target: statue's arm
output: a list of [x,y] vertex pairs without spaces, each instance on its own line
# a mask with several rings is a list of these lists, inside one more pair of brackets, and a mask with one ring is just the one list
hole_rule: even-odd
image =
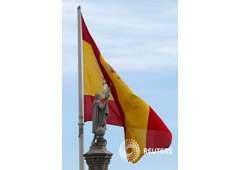
[[[106,99],[105,102],[105,108],[109,106],[107,106],[108,104],[108,99]],[[106,114],[105,115],[108,117],[109,115],[108,111],[104,113]]]
[[101,102],[99,105],[98,105],[100,109],[104,109],[107,105],[108,103],[108,99],[106,99],[103,105]]
[[105,102],[103,105],[102,103],[97,106],[101,109],[101,110],[105,108],[106,104],[105,106]]

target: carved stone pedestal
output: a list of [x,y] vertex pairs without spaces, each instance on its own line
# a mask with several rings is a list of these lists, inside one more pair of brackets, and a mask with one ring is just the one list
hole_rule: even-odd
[[89,167],[89,170],[108,170],[108,165],[113,154],[106,149],[106,145],[94,145],[96,146],[91,146],[88,152],[83,155],[84,156],[87,163]]

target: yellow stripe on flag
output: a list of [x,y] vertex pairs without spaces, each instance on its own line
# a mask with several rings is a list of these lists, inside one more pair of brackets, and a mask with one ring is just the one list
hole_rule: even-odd
[[[83,58],[84,62],[84,95],[89,95],[93,96],[97,93],[99,93],[104,97],[102,93],[102,92],[104,89],[104,83],[107,83],[104,81],[104,77],[100,69],[94,53],[92,47],[88,42],[84,41],[83,42],[83,48],[84,54],[83,52],[84,60]],[[114,100],[112,96],[112,94],[109,99],[110,100]],[[104,90],[107,91],[107,89]]]

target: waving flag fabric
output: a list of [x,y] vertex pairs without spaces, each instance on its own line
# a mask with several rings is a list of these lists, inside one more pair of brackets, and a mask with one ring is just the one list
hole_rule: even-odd
[[140,149],[140,153],[137,159],[128,159],[135,164],[144,154],[144,149],[147,148],[153,149],[162,148],[167,148],[170,146],[172,139],[172,134],[164,123],[160,118],[146,102],[134,94],[130,88],[123,81],[116,72],[104,59],[94,41],[87,28],[83,18],[82,19],[83,50],[84,70],[84,121],[92,121],[92,104],[94,100],[94,95],[98,92],[107,91],[107,87],[111,85],[111,96],[109,100],[109,111],[110,115],[108,119],[107,118],[107,123],[110,124],[124,127],[125,140],[133,140],[137,142]]

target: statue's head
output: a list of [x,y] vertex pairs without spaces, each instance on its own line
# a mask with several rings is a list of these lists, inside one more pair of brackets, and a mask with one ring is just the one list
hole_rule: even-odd
[[102,98],[101,94],[100,93],[96,93],[95,96],[95,100],[101,100]]

